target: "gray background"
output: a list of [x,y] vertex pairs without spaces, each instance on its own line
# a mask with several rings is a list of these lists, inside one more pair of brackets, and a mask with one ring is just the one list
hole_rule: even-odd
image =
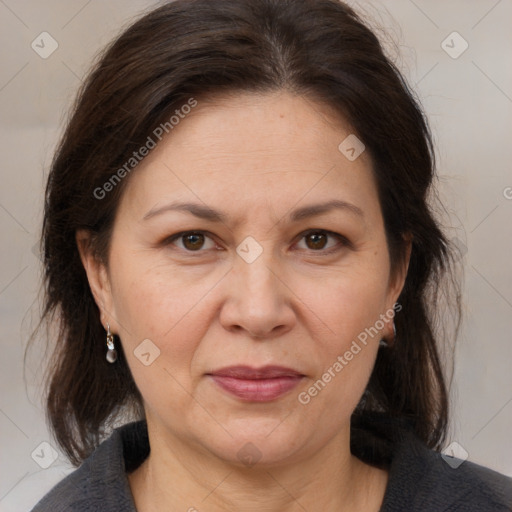
[[[472,460],[512,476],[512,364],[512,269],[512,184],[510,135],[512,131],[511,0],[459,0],[455,1],[393,0],[382,2],[349,2],[387,30],[386,43],[398,64],[416,90],[428,114],[437,144],[440,177],[440,195],[449,210],[444,222],[450,225],[449,238],[457,238],[465,270],[463,310],[465,317],[457,346],[455,371],[452,389],[453,415],[449,442],[456,441]],[[0,42],[2,46],[0,74],[1,154],[0,225],[1,229],[0,308],[1,335],[0,382],[0,511],[26,511],[70,469],[61,453],[46,470],[40,467],[53,461],[51,449],[42,442],[55,446],[46,428],[39,384],[45,356],[36,345],[27,362],[26,383],[23,372],[23,357],[27,339],[37,320],[40,270],[36,244],[40,224],[45,176],[68,107],[94,54],[138,14],[158,3],[147,0],[43,0],[0,0]],[[30,46],[45,30],[59,43],[56,51],[44,60]],[[470,47],[460,55],[464,43],[453,31],[458,32]],[[457,445],[455,453],[463,453]]]

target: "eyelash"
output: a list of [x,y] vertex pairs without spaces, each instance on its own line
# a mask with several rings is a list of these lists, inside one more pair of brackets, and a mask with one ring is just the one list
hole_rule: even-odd
[[[300,234],[299,241],[312,234],[324,234],[337,239],[340,243],[335,246],[328,249],[322,249],[316,250],[310,249],[309,252],[318,253],[319,256],[328,255],[337,252],[343,248],[353,248],[352,243],[343,235],[330,231],[322,229],[310,229]],[[164,245],[170,245],[175,241],[188,235],[199,234],[204,235],[214,241],[209,232],[201,230],[193,230],[191,231],[182,231],[167,238],[161,243]],[[198,256],[202,253],[208,250],[200,249],[196,251],[192,251],[187,249],[177,248],[193,256]]]

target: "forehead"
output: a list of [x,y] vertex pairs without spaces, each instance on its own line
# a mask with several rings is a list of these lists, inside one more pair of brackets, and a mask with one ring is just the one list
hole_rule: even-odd
[[349,160],[338,146],[352,134],[350,126],[330,108],[309,98],[281,92],[263,95],[249,94],[232,95],[200,101],[179,123],[135,169],[123,197],[123,203],[146,209],[171,199],[202,201],[225,210],[257,204],[275,207],[308,199],[312,201],[325,197],[364,202],[366,207],[377,199],[371,161],[366,151],[353,161]]

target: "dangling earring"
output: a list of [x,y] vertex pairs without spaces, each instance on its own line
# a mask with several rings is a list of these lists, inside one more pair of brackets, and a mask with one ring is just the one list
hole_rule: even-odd
[[388,344],[388,341],[384,339],[384,338],[380,340],[379,345],[379,346],[388,348],[393,346],[396,338],[396,327],[394,322],[394,320],[392,325],[393,327],[393,338]]
[[107,324],[107,346],[108,348],[106,356],[106,360],[110,363],[114,363],[117,359],[117,353],[115,349],[113,336],[110,331],[110,327],[108,323]]
[[396,329],[395,322],[393,320],[393,339],[391,345],[392,347],[395,343],[397,330],[396,332]]

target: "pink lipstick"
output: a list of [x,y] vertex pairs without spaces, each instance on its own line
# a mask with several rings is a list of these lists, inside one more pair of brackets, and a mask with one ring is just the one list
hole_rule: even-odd
[[249,366],[234,366],[221,369],[208,374],[220,388],[229,393],[244,401],[264,402],[274,400],[285,394],[298,385],[304,375],[292,369],[279,366],[267,366],[259,368],[253,368]]

